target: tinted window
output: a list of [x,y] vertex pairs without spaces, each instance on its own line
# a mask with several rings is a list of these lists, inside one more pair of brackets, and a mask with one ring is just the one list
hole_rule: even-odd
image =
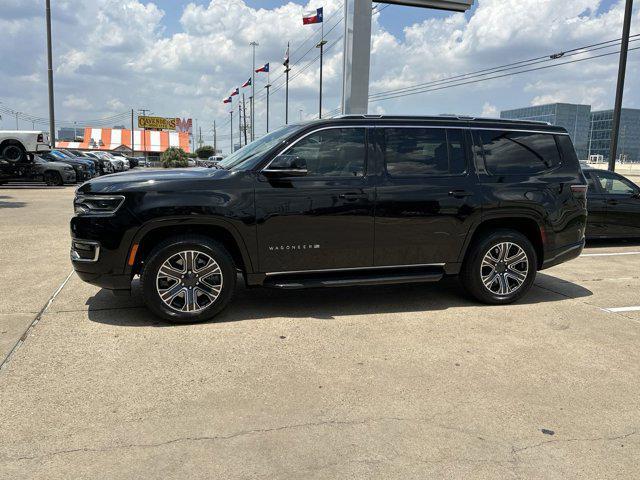
[[637,191],[636,187],[630,182],[616,175],[602,172],[595,173],[598,178],[599,184],[604,191],[610,194],[631,194]]
[[288,150],[285,154],[297,156],[306,161],[308,176],[360,176],[364,175],[365,153],[365,129],[361,128],[324,129],[311,134],[301,140]]
[[466,168],[466,158],[463,139],[463,132],[459,130],[431,129],[426,128],[386,128],[385,133],[385,159],[387,172],[391,176],[424,175],[446,175],[463,173]]
[[560,162],[559,152],[553,135],[523,132],[497,131],[484,130],[479,133],[482,141],[487,171],[493,175],[528,175],[542,172],[556,167]]

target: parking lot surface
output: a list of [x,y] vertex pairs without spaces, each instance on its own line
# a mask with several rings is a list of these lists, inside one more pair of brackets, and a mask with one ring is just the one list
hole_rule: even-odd
[[455,279],[438,284],[296,291],[239,288],[234,302],[215,322],[174,327],[155,320],[143,307],[137,285],[131,297],[121,298],[84,283],[70,273],[68,225],[73,189],[0,188],[0,268],[5,287],[0,293],[0,359],[10,353],[0,372],[0,479],[257,478],[318,479],[337,478],[423,479],[427,478],[620,479],[640,476],[640,242],[591,243],[580,258],[540,273],[532,292],[517,304],[506,307],[481,306],[464,297]]

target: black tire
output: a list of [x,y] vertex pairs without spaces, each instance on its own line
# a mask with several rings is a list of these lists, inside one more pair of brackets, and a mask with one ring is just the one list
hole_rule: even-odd
[[62,186],[63,184],[63,180],[61,174],[58,172],[50,171],[46,171],[43,176],[44,178],[45,183],[49,186]]
[[[145,304],[156,315],[162,319],[174,323],[182,324],[203,322],[212,318],[222,311],[231,299],[235,290],[236,278],[236,270],[232,258],[222,244],[208,237],[199,235],[185,235],[171,238],[157,245],[150,253],[145,262],[145,267],[141,276],[141,285]],[[173,299],[173,307],[164,302],[160,295],[159,288],[163,280],[159,279],[158,275],[165,262],[175,259],[178,254],[189,251],[205,254],[196,256],[192,261],[194,265],[206,255],[216,262],[221,272],[219,281],[221,288],[216,298],[199,311],[180,311],[176,308],[180,303],[182,297],[187,304],[186,285],[192,284],[188,294],[195,296],[197,304],[199,300],[197,292],[206,295],[200,288],[207,288],[206,284],[199,283],[204,279],[193,279],[197,269],[193,268],[193,274],[179,285],[180,280],[166,288],[165,293],[175,288],[186,292]],[[218,282],[217,273],[214,280],[208,280],[212,285]],[[199,297],[209,301],[210,297]]]
[[12,142],[3,145],[0,153],[0,157],[11,163],[16,163],[25,160],[26,156],[26,152],[23,146],[18,142]]
[[[496,305],[513,303],[526,294],[533,284],[537,271],[537,257],[535,249],[529,239],[519,232],[506,229],[500,229],[485,234],[479,238],[472,244],[464,262],[460,276],[461,281],[466,291],[473,297],[483,303]],[[491,257],[487,259],[489,263],[493,262],[492,258],[498,258],[495,253],[507,252],[504,256],[507,261],[511,251],[513,262],[518,261],[519,248],[526,256],[526,260],[519,261],[516,265],[509,265],[510,262],[497,262],[495,268],[483,262],[486,256],[491,252]],[[491,285],[485,286],[483,278]],[[496,277],[492,282],[491,278],[494,273]],[[526,276],[523,272],[526,263]],[[514,245],[505,248],[504,245]]]

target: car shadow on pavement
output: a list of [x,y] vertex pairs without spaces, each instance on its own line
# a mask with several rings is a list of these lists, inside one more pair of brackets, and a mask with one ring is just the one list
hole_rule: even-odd
[[604,248],[619,247],[636,246],[640,247],[640,238],[629,238],[625,239],[595,239],[587,241],[586,247],[591,248]]
[[3,208],[21,208],[27,205],[27,203],[26,202],[16,201],[11,201],[9,200],[14,198],[14,197],[2,195],[0,195],[0,209]]
[[[246,288],[239,278],[237,290],[232,301],[224,311],[210,322],[216,323],[266,319],[276,317],[333,320],[339,316],[384,314],[389,313],[412,313],[430,311],[441,311],[453,308],[486,308],[465,295],[457,279],[449,278],[437,283],[335,288],[325,288],[298,290],[281,290],[262,288]],[[95,322],[126,327],[145,326],[171,326],[155,317],[144,307],[139,283],[134,281],[131,297],[116,297],[107,290],[101,290],[87,301],[89,319]],[[552,302],[593,295],[591,291],[579,285],[539,272],[534,288],[516,304],[525,305]]]

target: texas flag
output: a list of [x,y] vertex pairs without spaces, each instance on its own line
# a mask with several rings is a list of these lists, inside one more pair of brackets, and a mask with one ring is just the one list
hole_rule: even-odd
[[232,101],[232,97],[230,96],[223,100],[224,105],[225,104],[233,102]]
[[237,95],[239,95],[239,88],[237,87],[230,95],[230,97]]
[[323,7],[319,7],[316,11],[308,12],[303,15],[303,25],[322,23],[323,21]]
[[268,73],[269,71],[269,63],[266,63],[265,65],[255,70],[256,73],[263,72]]
[[246,87],[251,86],[252,82],[252,79],[250,78],[245,82],[243,83],[241,87],[243,88]]

